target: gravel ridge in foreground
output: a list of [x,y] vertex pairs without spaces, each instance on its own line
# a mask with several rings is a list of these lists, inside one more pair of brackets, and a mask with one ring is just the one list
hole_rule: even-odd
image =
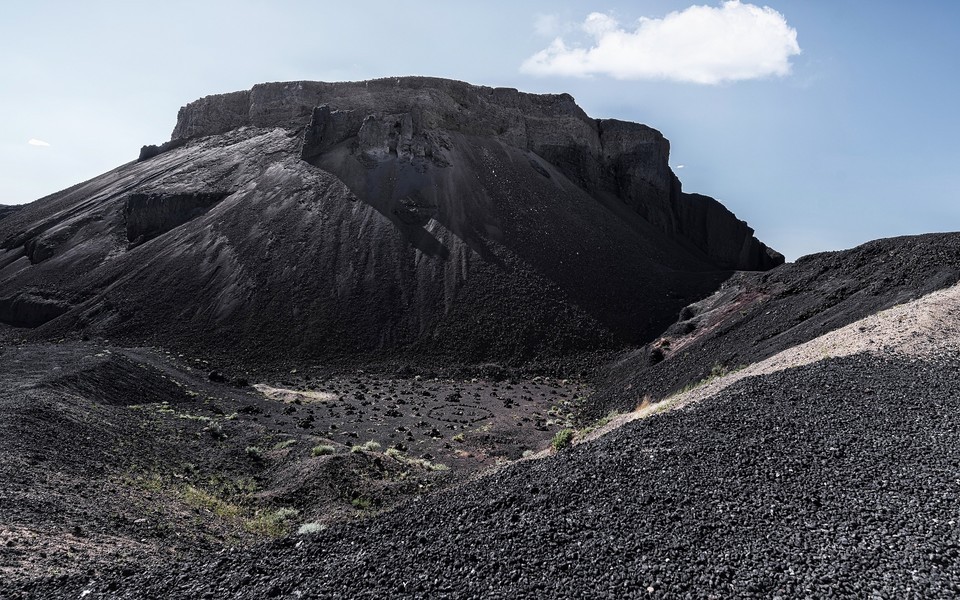
[[[849,250],[809,255],[765,273],[738,273],[710,298],[687,307],[679,314],[679,319],[654,345],[626,353],[610,365],[609,372],[593,397],[588,417],[598,418],[613,409],[632,409],[645,394],[659,399],[708,376],[717,365],[731,369],[755,363],[881,311],[957,284],[960,279],[960,233],[938,233],[873,240]],[[663,361],[650,360],[655,345],[666,356]]]
[[813,596],[954,597],[960,593],[960,521],[957,471],[960,464],[960,353],[950,348],[923,359],[863,353],[743,380],[699,405],[628,424],[594,442],[577,446],[547,460],[523,462],[458,488],[423,499],[366,522],[335,528],[307,538],[292,538],[246,552],[205,557],[139,574],[104,573],[89,583],[39,582],[30,592],[37,597],[72,598],[89,589],[88,598],[311,598],[426,597],[432,598],[775,597]]

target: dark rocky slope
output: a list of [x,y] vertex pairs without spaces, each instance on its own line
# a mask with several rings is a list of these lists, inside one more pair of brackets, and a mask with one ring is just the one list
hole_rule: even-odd
[[569,96],[539,96],[421,77],[342,84],[304,82],[260,85],[250,91],[205,98],[182,108],[170,143],[144,149],[140,160],[26,206],[0,223],[0,322],[33,329],[25,334],[40,340],[79,331],[124,342],[160,344],[223,355],[246,365],[291,364],[306,360],[371,361],[399,356],[430,362],[518,362],[648,342],[668,325],[681,307],[712,292],[732,269],[766,269],[783,260],[752,237],[752,230],[711,198],[684,194],[667,164],[668,142],[656,131],[641,125],[588,118]]
[[945,233],[874,240],[850,250],[810,255],[765,273],[739,273],[727,281],[714,295],[681,310],[678,321],[659,338],[644,348],[626,353],[607,367],[606,379],[589,405],[586,418],[596,418],[613,409],[630,410],[648,394],[655,400],[716,373],[748,365],[887,308],[960,282],[960,233]]
[[246,551],[206,556],[140,573],[113,571],[92,577],[35,582],[24,592],[51,598],[74,598],[88,589],[98,598],[301,598],[415,597],[420,598],[828,597],[955,597],[960,591],[960,531],[957,526],[955,473],[960,451],[954,437],[960,425],[960,355],[953,349],[922,359],[862,354],[741,381],[700,406],[631,423],[613,433],[548,460],[519,463],[477,481],[420,500],[375,519]]
[[22,206],[18,205],[4,205],[0,204],[0,220],[12,214]]
[[449,485],[530,449],[543,448],[561,425],[545,422],[583,394],[583,387],[567,380],[504,382],[373,377],[357,373],[310,383],[290,374],[272,384],[286,387],[268,394],[223,376],[203,361],[145,349],[122,349],[89,341],[0,346],[0,598],[8,599],[36,578],[85,573],[118,567],[133,571],[169,560],[170,554],[214,553],[226,547],[251,546],[311,523],[314,527],[363,517],[405,499]]

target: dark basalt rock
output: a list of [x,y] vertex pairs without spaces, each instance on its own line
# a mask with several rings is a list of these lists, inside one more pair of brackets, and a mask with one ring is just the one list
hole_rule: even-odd
[[132,194],[127,198],[124,210],[127,240],[134,246],[166,232],[201,215],[226,197],[228,192],[197,192],[188,194],[138,193]]
[[159,145],[144,145],[141,149],[138,158],[138,162],[150,159],[162,153],[183,145],[187,141],[184,139],[179,139],[175,140],[171,140]]
[[19,292],[6,298],[0,298],[0,322],[11,326],[31,328],[39,326],[64,314],[71,308],[70,304],[55,293],[44,292],[35,290]]
[[344,141],[357,134],[362,126],[364,119],[363,115],[354,111],[332,111],[328,105],[314,107],[310,123],[305,129],[301,151],[301,158],[308,160],[315,157],[324,151]]

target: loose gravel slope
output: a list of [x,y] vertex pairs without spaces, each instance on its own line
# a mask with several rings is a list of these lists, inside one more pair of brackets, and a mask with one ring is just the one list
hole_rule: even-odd
[[658,400],[708,376],[717,368],[733,369],[758,362],[874,314],[957,284],[960,279],[960,233],[942,233],[875,240],[850,250],[813,254],[765,273],[738,273],[711,297],[682,309],[678,321],[655,342],[641,349],[623,354],[609,369],[588,411],[594,419],[614,409],[632,409],[646,394]]
[[947,597],[960,593],[960,529],[958,525],[960,398],[960,352],[946,347],[935,354],[913,359],[894,354],[860,353],[740,381],[699,405],[630,423],[594,442],[578,446],[548,460],[522,462],[483,479],[403,507],[379,518],[237,554],[222,554],[139,575],[99,574],[93,581],[33,589],[43,597],[74,597],[89,588],[91,598],[432,597],[732,597],[810,596]]

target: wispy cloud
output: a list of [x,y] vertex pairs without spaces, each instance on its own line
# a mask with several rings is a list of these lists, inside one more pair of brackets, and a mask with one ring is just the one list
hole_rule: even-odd
[[49,143],[38,139],[31,138],[27,143],[32,146],[49,147],[50,145]]
[[556,15],[542,14],[537,16],[534,22],[534,30],[539,35],[548,37],[557,35],[561,32],[560,21]]
[[[520,69],[531,74],[575,76],[606,75],[619,79],[661,79],[712,85],[721,83],[790,74],[790,58],[800,53],[796,30],[788,25],[783,15],[773,9],[729,0],[718,7],[694,6],[671,13],[660,19],[641,18],[633,29],[625,28],[611,16],[601,13],[591,13],[580,27],[593,40],[588,48],[568,46],[562,37],[556,37],[549,46],[525,60]],[[547,30],[547,22],[537,24],[538,31]]]
[[549,38],[568,33],[577,29],[577,24],[565,19],[558,15],[554,14],[538,14],[534,21],[534,30],[539,36]]

